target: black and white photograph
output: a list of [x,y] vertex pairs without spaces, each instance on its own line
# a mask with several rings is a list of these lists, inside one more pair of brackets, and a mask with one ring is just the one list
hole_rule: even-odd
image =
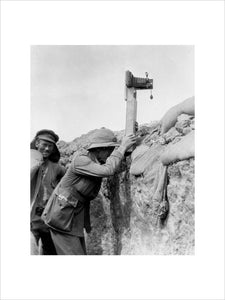
[[1,1],[1,210],[1,299],[8,300],[79,300],[120,300],[172,300],[224,300],[224,87],[224,1],[129,1],[94,1],[21,1],[14,1]]
[[48,255],[126,255],[139,254],[189,255],[194,254],[195,234],[194,175],[195,159],[194,138],[195,134],[194,75],[194,45],[175,46],[100,46],[86,45],[87,46],[31,46],[31,129],[33,138],[31,144],[31,254]]

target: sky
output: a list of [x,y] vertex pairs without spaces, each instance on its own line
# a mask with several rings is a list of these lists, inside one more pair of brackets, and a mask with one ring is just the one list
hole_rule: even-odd
[[125,46],[75,45],[55,46],[44,46],[33,45],[31,51],[31,139],[39,129],[52,129],[59,135],[60,139],[69,142],[93,129],[105,127],[115,131],[125,129],[126,103],[124,99],[125,85],[125,70],[130,70],[135,77],[145,77],[145,72],[149,72],[149,78],[153,78],[153,100],[150,100],[150,90],[137,90],[137,121],[140,125],[161,119],[169,108],[194,95],[194,46],[190,45],[158,46],[133,45]]

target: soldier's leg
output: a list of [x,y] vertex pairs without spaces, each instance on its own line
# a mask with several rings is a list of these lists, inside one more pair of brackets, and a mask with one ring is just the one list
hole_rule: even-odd
[[86,254],[84,250],[83,246],[81,242],[81,238],[79,237],[66,234],[62,233],[56,231],[51,229],[51,236],[54,243],[56,249],[57,255],[84,255]]
[[42,244],[42,255],[57,255],[57,253],[51,236],[50,231],[42,231],[41,233],[40,231],[40,236]]
[[78,238],[80,239],[81,245],[83,249],[85,255],[87,255],[86,249],[85,238],[83,237]]

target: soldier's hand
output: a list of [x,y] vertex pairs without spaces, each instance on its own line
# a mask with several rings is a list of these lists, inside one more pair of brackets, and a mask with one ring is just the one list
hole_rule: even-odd
[[138,122],[135,122],[135,134],[137,132],[139,128],[138,127]]
[[122,140],[121,145],[122,146],[127,150],[133,145],[136,143],[137,138],[134,134],[131,134],[124,136]]

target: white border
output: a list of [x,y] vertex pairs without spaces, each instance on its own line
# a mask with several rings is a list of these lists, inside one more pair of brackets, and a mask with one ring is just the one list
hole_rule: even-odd
[[[2,299],[223,299],[224,295],[224,199],[223,195],[224,175],[222,168],[223,164],[224,113],[224,3],[220,1],[159,1],[89,2],[55,1],[44,2],[32,1],[5,1],[1,3],[2,35],[2,111],[1,142],[2,146],[1,221],[1,243]],[[30,119],[29,115],[30,101],[29,81],[30,67],[30,45],[59,44],[65,45],[78,44],[130,45],[135,44],[175,45],[182,44],[195,45],[196,87],[196,114],[197,124],[196,147],[196,255],[192,257],[157,256],[91,257],[42,257],[29,255],[29,193],[27,188],[29,181],[27,173],[29,162],[29,129]]]

